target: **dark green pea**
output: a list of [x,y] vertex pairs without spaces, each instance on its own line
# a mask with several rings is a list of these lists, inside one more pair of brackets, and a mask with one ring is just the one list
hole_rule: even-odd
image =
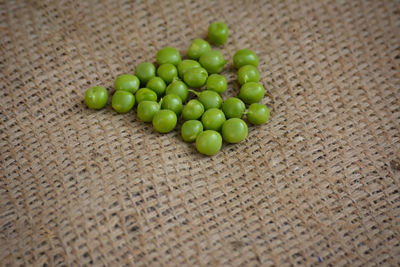
[[162,109],[167,109],[172,111],[175,112],[178,117],[182,112],[183,107],[181,98],[179,96],[172,94],[168,94],[170,95],[167,95],[162,99],[161,106]]
[[200,118],[204,112],[204,108],[203,104],[199,101],[195,99],[192,99],[187,103],[183,109],[182,114],[183,119],[186,120],[196,120]]
[[160,110],[160,106],[157,102],[151,101],[143,101],[139,103],[137,109],[137,114],[139,119],[145,122],[151,122],[155,114]]
[[116,90],[112,98],[112,105],[113,109],[119,113],[126,113],[131,110],[134,105],[135,101],[135,96],[131,93],[127,91],[120,90]]
[[96,86],[89,89],[85,92],[85,102],[87,106],[91,109],[99,109],[103,108],[106,104],[108,100],[108,94],[107,90],[103,87],[99,86]]
[[155,76],[156,70],[155,66],[152,63],[148,62],[145,62],[141,63],[136,67],[135,74],[139,79],[142,86],[143,85],[144,86],[151,78]]
[[153,126],[155,130],[161,133],[167,133],[173,130],[175,127],[177,123],[177,117],[175,113],[173,111],[165,109],[166,110],[159,110],[154,116],[152,122]]
[[209,26],[208,31],[208,37],[211,43],[215,45],[224,45],[227,40],[229,35],[229,31],[228,27],[225,23],[221,22],[214,22]]
[[176,68],[173,64],[167,63],[159,66],[157,70],[157,75],[164,80],[166,84],[168,84],[172,82],[176,77],[177,79],[178,73]]
[[258,102],[263,98],[265,92],[264,87],[259,83],[253,82],[249,82],[241,86],[241,88],[239,94],[239,98],[243,100],[246,104],[250,104]]
[[166,95],[172,94],[177,95],[181,98],[182,102],[183,102],[187,99],[188,95],[188,88],[186,84],[184,82],[176,80],[177,81],[174,81],[170,84],[168,86],[166,90]]
[[208,90],[204,90],[206,91],[202,91],[198,96],[198,99],[203,105],[206,111],[207,110],[211,108],[220,108],[222,104],[222,100],[221,96],[217,93],[213,91]]
[[201,67],[200,63],[194,60],[186,59],[188,60],[183,60],[178,64],[177,68],[179,77],[182,79],[183,79],[183,76],[187,69],[197,68]]
[[203,53],[211,51],[211,47],[209,43],[206,41],[202,39],[197,39],[193,40],[188,50],[187,54],[190,59],[198,60]]
[[256,67],[252,65],[244,65],[246,66],[242,66],[238,71],[238,83],[242,85],[249,82],[259,82],[260,78],[260,77],[259,73]]
[[227,118],[241,118],[243,115],[245,111],[245,105],[241,99],[235,97],[231,97],[227,99],[226,99],[222,105],[222,109],[224,113]]
[[194,68],[187,70],[184,74],[184,81],[189,87],[193,88],[197,88],[201,87],[206,83],[208,76],[208,75],[207,71],[203,68],[199,67],[201,68]]
[[179,52],[176,48],[172,47],[165,47],[157,52],[156,57],[157,63],[160,65],[169,63],[175,65],[176,67],[181,60],[181,56]]
[[217,74],[211,74],[208,78],[206,84],[206,89],[209,90],[214,91],[218,93],[222,93],[226,91],[227,87],[227,81],[225,77],[221,75]]
[[202,116],[201,120],[205,129],[208,130],[212,130],[219,131],[221,128],[226,119],[224,113],[219,109],[215,108],[211,108],[207,110],[206,110]]
[[136,93],[136,101],[139,103],[143,101],[157,101],[157,94],[153,91],[147,88],[140,88]]
[[242,50],[238,50],[234,55],[233,60],[234,66],[238,69],[246,65],[252,65],[256,67],[258,66],[259,62],[258,55],[257,57],[256,53],[251,50],[247,49],[240,49]]
[[197,120],[189,120],[184,122],[181,128],[181,135],[184,141],[187,142],[194,142],[199,134],[203,131],[203,126],[201,122]]
[[135,94],[138,89],[139,89],[140,83],[139,79],[136,76],[128,74],[122,74],[117,77],[114,84],[116,90],[123,90],[133,93],[131,94]]
[[214,50],[202,54],[202,55],[199,60],[200,63],[204,69],[206,69],[209,74],[218,73],[220,73],[227,62],[228,61],[225,61],[220,51]]
[[161,97],[165,92],[166,88],[166,84],[162,78],[158,77],[153,77],[147,82],[146,87],[146,88],[150,89],[156,93],[158,97]]

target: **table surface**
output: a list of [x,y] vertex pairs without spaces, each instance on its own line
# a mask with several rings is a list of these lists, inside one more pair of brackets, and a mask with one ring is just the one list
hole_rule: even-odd
[[[400,1],[343,1],[191,1],[1,1],[0,6],[0,205],[0,257],[3,264],[17,266],[81,265],[108,266],[132,265],[141,266],[227,266],[346,265],[400,265]],[[139,121],[134,111],[123,115],[117,114],[109,106],[99,111],[88,110],[83,102],[85,89],[101,84],[112,94],[114,78],[121,73],[133,73],[136,65],[144,61],[154,62],[156,52],[164,46],[175,46],[184,57],[192,39],[206,38],[208,24],[217,20],[226,22],[231,30],[228,42],[222,47],[216,47],[228,61],[222,73],[228,79],[228,89],[223,98],[237,95],[239,88],[232,62],[233,55],[238,49],[249,48],[258,53],[260,77],[267,93],[262,102],[271,108],[271,122],[258,127],[250,126],[247,140],[235,145],[224,144],[221,152],[211,158],[196,153],[194,145],[183,142],[178,129],[164,136],[155,132],[151,125]]]

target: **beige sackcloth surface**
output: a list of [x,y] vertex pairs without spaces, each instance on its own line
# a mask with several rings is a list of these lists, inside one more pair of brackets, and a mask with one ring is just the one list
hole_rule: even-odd
[[[395,0],[347,1],[88,1],[4,1],[0,2],[0,65],[1,71],[0,90],[0,259],[3,266],[282,266],[298,265],[399,266],[400,259],[400,2]],[[176,46],[184,57],[193,38],[206,38],[208,25],[215,20],[227,22],[230,29],[229,41],[220,49],[228,62],[222,74],[228,78],[228,89],[223,98],[237,95],[239,88],[231,60],[237,49],[248,48],[259,54],[261,82],[268,91],[263,103],[271,108],[271,122],[258,127],[251,126],[246,141],[235,145],[225,145],[214,157],[206,157],[196,152],[194,145],[183,142],[178,129],[162,136],[137,118],[135,111],[120,116],[109,106],[99,111],[88,110],[83,101],[85,89],[101,84],[112,94],[115,77],[123,73],[133,73],[137,64],[144,61],[155,62],[155,53],[164,46]]]

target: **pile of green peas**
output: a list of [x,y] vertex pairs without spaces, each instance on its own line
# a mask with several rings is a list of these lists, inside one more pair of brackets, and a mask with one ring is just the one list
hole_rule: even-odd
[[[137,66],[134,74],[122,74],[117,77],[114,84],[115,90],[111,102],[112,108],[119,113],[128,113],[137,102],[137,117],[144,122],[151,122],[155,130],[161,133],[168,133],[175,129],[179,119],[183,121],[181,128],[182,139],[186,142],[195,142],[196,149],[202,154],[211,156],[220,151],[223,141],[230,143],[238,143],[246,139],[248,132],[248,126],[242,118],[246,116],[249,123],[255,125],[260,125],[265,123],[269,120],[270,114],[268,107],[260,103],[265,93],[264,87],[259,83],[260,77],[258,70],[259,59],[254,51],[247,49],[238,50],[233,57],[233,64],[238,71],[237,76],[238,82],[241,86],[238,97],[230,97],[223,101],[220,94],[224,93],[227,89],[227,81],[225,77],[219,74],[227,63],[219,50],[213,50],[208,41],[201,39],[194,39],[187,52],[188,59],[183,60],[179,52],[176,48],[168,46],[163,48],[156,53],[157,68],[152,62],[143,62]],[[104,87],[96,86],[87,90],[85,94],[85,102],[90,109],[102,109],[108,102],[108,92]],[[212,45],[224,45],[228,39],[229,31],[227,25],[222,22],[213,22],[208,29],[208,38]],[[188,99],[189,93],[193,94],[194,98]]]

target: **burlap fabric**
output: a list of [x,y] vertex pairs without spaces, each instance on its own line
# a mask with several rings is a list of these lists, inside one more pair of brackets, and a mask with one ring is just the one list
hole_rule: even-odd
[[[18,266],[81,265],[108,266],[134,265],[139,266],[223,266],[347,265],[354,266],[377,265],[400,265],[400,2],[392,0],[348,1],[230,1],[161,1],[157,2],[137,1],[2,1],[0,5],[0,66],[1,70],[0,149],[1,180],[0,189],[0,257],[2,265]],[[229,89],[223,96],[237,95],[239,89],[231,59],[235,51],[241,48],[252,48],[260,56],[261,81],[269,92],[262,102],[271,107],[272,115],[269,124],[250,128],[247,141],[236,145],[224,145],[220,153],[211,158],[200,155],[193,146],[183,142],[178,131],[163,135],[156,133],[150,124],[140,122],[134,112],[123,115],[116,114],[109,106],[99,112],[87,109],[83,101],[85,89],[95,85],[104,85],[112,94],[114,77],[122,73],[132,73],[139,62],[155,60],[156,50],[171,44],[184,54],[192,39],[205,36],[209,23],[216,20],[226,21],[231,29],[229,41],[221,50],[229,62],[223,73],[229,80]]]

